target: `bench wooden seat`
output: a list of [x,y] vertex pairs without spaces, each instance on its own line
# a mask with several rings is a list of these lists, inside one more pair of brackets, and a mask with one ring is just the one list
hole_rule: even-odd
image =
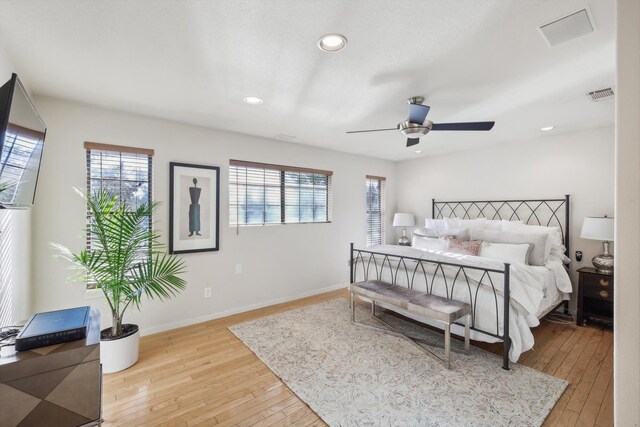
[[[352,310],[351,317],[352,324],[378,330],[395,336],[399,336],[410,341],[421,349],[435,356],[432,352],[419,344],[416,339],[407,336],[399,332],[375,315],[376,303],[381,302],[389,306],[401,309],[428,319],[443,322],[445,326],[445,360],[438,358],[443,361],[448,369],[450,369],[450,325],[465,317],[465,351],[469,350],[471,306],[466,303],[442,297],[376,280],[353,283],[349,286]],[[355,306],[353,302],[354,294],[370,299],[372,303],[372,315],[390,329],[385,329],[357,322],[355,318]]]

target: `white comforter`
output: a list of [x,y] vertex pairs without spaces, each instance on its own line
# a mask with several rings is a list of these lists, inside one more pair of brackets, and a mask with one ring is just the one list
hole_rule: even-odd
[[[530,328],[539,325],[537,314],[547,286],[557,286],[561,292],[571,292],[571,283],[561,262],[545,267],[554,274],[542,274],[545,268],[512,263],[510,270],[510,294],[511,298],[509,324],[509,335],[512,343],[509,353],[510,360],[516,363],[521,353],[533,348],[534,338]],[[490,282],[487,277],[481,278],[484,272],[480,270],[464,269],[470,285],[468,285],[463,273],[458,273],[458,267],[444,267],[442,272],[427,271],[429,283],[435,278],[432,292],[437,295],[447,296],[447,284],[449,288],[449,298],[469,302],[471,293],[475,301],[474,312],[475,327],[499,335],[503,334],[503,295],[504,275],[499,273],[489,273]],[[409,247],[390,245],[375,245],[365,249],[372,252],[452,263],[504,271],[504,263],[494,259],[464,255],[440,251],[424,251]],[[401,266],[394,281],[401,286],[407,286],[407,273],[410,282],[417,263],[408,262]],[[364,259],[356,259],[356,280],[363,280],[365,267],[369,261],[368,254],[363,253]],[[425,290],[426,286],[422,269],[418,266],[413,283],[414,289]],[[390,259],[385,264],[383,279],[390,282],[389,261],[395,276],[397,261]],[[495,338],[479,333],[474,333],[472,339],[495,342]],[[373,261],[369,265],[369,278],[375,278],[376,270]],[[452,332],[460,335],[464,334],[463,328],[453,324]],[[379,269],[383,261],[383,257],[377,256],[375,261]],[[418,319],[435,326],[442,326],[424,319]],[[451,296],[451,288],[455,278],[456,283]],[[553,279],[553,283],[549,283],[549,276]],[[478,283],[482,278],[481,285],[478,290]]]

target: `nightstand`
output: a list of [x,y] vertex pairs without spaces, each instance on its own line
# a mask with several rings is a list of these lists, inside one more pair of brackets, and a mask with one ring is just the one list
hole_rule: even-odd
[[579,274],[578,299],[577,326],[584,326],[588,320],[597,320],[613,324],[613,304],[614,278],[613,274],[597,272],[595,268],[589,267],[584,267],[577,270]]

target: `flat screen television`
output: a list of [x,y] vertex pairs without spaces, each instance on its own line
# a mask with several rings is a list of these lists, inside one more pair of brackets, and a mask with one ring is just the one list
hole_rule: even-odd
[[0,208],[22,208],[32,206],[35,200],[35,195],[46,131],[46,126],[36,110],[18,76],[14,73],[9,81],[0,88]]

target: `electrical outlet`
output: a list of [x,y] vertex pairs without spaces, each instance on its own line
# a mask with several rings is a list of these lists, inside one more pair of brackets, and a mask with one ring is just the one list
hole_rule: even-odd
[[237,274],[241,274],[242,272],[242,264],[236,264],[235,267],[235,273]]
[[206,287],[208,288],[204,288],[204,298],[211,298],[211,294],[212,288],[210,287]]

